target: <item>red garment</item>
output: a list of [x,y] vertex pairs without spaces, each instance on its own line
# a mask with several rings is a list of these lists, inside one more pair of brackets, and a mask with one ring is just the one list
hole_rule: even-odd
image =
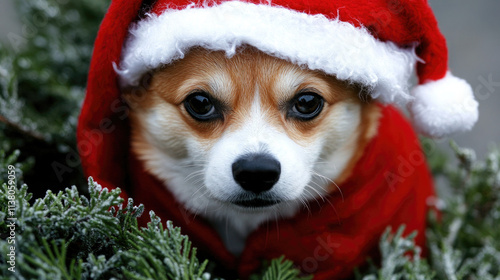
[[425,238],[424,234],[426,225],[427,199],[434,195],[432,181],[419,142],[407,121],[393,107],[384,107],[378,135],[367,146],[364,154],[357,164],[350,178],[340,185],[344,198],[338,193],[331,195],[327,202],[322,202],[320,208],[315,202],[310,204],[310,211],[304,209],[293,218],[277,222],[271,221],[262,225],[259,229],[249,236],[245,250],[239,259],[231,255],[225,248],[217,233],[198,216],[194,217],[186,211],[164,187],[161,183],[144,171],[140,162],[131,157],[130,173],[133,188],[131,195],[138,202],[142,203],[165,220],[171,220],[186,233],[204,256],[209,257],[231,270],[237,269],[240,276],[247,276],[259,268],[263,259],[271,259],[284,255],[295,263],[306,273],[313,273],[316,279],[341,279],[352,276],[354,268],[363,264],[368,256],[376,256],[380,236],[387,226],[397,229],[401,224],[406,224],[406,233],[418,229],[417,244],[425,248]]
[[[84,172],[105,187],[127,189],[123,196],[132,196],[136,203],[143,203],[148,211],[153,209],[163,221],[171,220],[187,234],[203,256],[211,258],[229,271],[237,271],[240,277],[244,278],[258,269],[263,259],[271,259],[282,255],[291,260],[306,273],[313,273],[316,279],[340,279],[352,276],[353,268],[363,264],[368,256],[376,255],[379,238],[384,229],[390,225],[396,228],[404,222],[407,226],[406,232],[418,230],[417,244],[424,246],[424,234],[427,205],[425,200],[434,195],[432,183],[418,140],[408,122],[392,107],[384,107],[378,134],[368,145],[349,178],[339,186],[343,190],[344,199],[337,193],[332,195],[319,207],[315,202],[310,204],[310,211],[303,210],[293,218],[264,224],[249,236],[245,250],[239,258],[234,257],[226,249],[215,231],[200,216],[192,217],[175,199],[160,182],[144,171],[141,165],[130,152],[129,137],[128,109],[121,99],[112,62],[119,62],[122,45],[127,34],[126,28],[137,16],[142,1],[126,4],[130,9],[122,9],[126,0],[114,0],[101,26],[95,45],[88,81],[87,93],[77,129],[78,147]],[[146,221],[150,218],[145,214],[142,221]]]

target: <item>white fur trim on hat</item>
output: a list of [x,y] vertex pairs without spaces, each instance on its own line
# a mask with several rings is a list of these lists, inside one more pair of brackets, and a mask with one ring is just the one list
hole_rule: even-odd
[[339,79],[359,83],[370,90],[373,97],[384,103],[406,104],[411,98],[408,92],[408,80],[413,70],[417,57],[413,48],[403,49],[390,42],[382,42],[371,35],[367,30],[339,20],[331,20],[322,15],[310,15],[287,9],[266,4],[254,4],[236,1],[229,1],[215,6],[202,8],[190,7],[181,10],[167,9],[160,15],[151,15],[131,27],[129,37],[122,52],[122,59],[118,71],[121,87],[138,85],[142,75],[149,71],[182,58],[192,46],[201,46],[208,49],[225,51],[229,57],[235,54],[237,47],[246,44],[253,46],[268,54],[314,70],[321,70],[328,74],[334,75]]
[[431,81],[421,85],[416,86],[412,91],[414,99],[409,106],[409,110],[412,116],[414,125],[418,131],[428,136],[437,137],[441,137],[449,135],[453,133],[470,130],[476,122],[478,118],[478,103],[474,98],[472,89],[466,81],[453,76],[449,71],[444,78],[436,81]]

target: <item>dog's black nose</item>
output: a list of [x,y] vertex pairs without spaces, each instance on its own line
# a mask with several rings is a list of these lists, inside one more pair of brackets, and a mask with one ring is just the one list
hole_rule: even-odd
[[281,169],[279,161],[266,154],[249,154],[240,158],[232,164],[232,170],[235,181],[245,190],[258,194],[272,188],[275,183],[279,180]]

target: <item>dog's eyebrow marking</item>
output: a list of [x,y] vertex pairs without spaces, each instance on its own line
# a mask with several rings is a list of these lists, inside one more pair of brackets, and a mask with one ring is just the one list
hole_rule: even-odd
[[308,77],[302,73],[294,67],[285,67],[284,69],[280,69],[279,73],[276,78],[273,91],[277,101],[280,102],[285,102],[289,100],[294,96],[296,91],[302,86],[304,82]]
[[222,71],[216,71],[215,74],[210,75],[210,78],[208,84],[213,95],[222,100],[229,103],[230,99],[230,90],[234,87],[233,83],[230,77],[226,72]]

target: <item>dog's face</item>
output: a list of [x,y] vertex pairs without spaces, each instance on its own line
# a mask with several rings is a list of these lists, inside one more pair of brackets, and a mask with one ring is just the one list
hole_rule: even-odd
[[131,108],[132,149],[144,163],[149,172],[166,183],[177,199],[190,210],[208,216],[238,217],[234,213],[259,215],[259,221],[279,215],[290,215],[302,204],[336,190],[334,181],[343,179],[359,155],[364,144],[376,131],[377,106],[361,101],[359,88],[318,72],[305,69],[247,47],[229,59],[221,52],[211,52],[200,48],[191,50],[183,59],[153,73],[148,85],[143,89],[136,89],[124,94]]

